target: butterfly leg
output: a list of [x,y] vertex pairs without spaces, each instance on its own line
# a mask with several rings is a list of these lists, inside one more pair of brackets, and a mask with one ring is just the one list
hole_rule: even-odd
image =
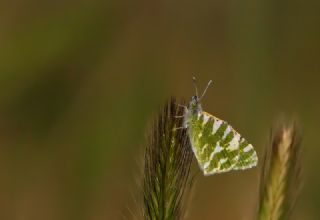
[[178,130],[185,129],[185,127],[176,127],[178,128],[173,128],[174,131]]
[[182,107],[186,109],[187,107],[187,106],[176,103],[174,104],[178,106],[178,107]]
[[181,107],[185,109],[185,111],[184,115],[178,116],[173,116],[176,118],[181,118],[185,117],[186,112],[188,112],[188,110],[187,106],[176,103],[174,104],[177,105],[179,107]]

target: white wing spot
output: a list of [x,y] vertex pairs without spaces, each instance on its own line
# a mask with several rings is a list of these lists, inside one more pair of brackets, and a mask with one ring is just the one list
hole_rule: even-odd
[[231,140],[227,149],[230,151],[238,150],[239,149],[239,145],[240,135],[239,133],[235,133],[235,134],[232,140]]
[[208,121],[210,117],[208,115],[204,114],[202,114],[203,116],[203,125],[205,125]]
[[228,125],[225,131],[222,139],[225,139],[230,132],[231,132],[231,126]]
[[247,152],[251,150],[253,147],[251,144],[247,145],[243,150],[243,152]]
[[221,125],[223,121],[218,119],[215,119],[214,124],[213,122],[213,127],[212,134],[215,134],[217,130],[218,130]]
[[204,165],[204,169],[207,169],[209,167],[210,163],[210,161],[206,162]]
[[224,164],[228,159],[227,158],[223,158],[219,160],[220,165],[221,164]]
[[211,161],[214,156],[216,154],[222,151],[223,149],[220,145],[218,141],[217,144],[214,150],[210,155],[210,159]]

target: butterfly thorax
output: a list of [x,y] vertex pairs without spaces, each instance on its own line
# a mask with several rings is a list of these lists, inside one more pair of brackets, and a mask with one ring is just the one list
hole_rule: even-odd
[[184,127],[188,127],[197,120],[199,114],[202,113],[202,109],[201,104],[198,97],[197,96],[193,96],[190,102],[189,101],[189,106],[188,106],[186,114],[185,113]]

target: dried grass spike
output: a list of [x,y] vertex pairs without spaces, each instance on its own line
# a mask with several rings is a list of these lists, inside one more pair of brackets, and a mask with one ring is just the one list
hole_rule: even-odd
[[260,188],[261,192],[260,195],[259,220],[270,220],[287,219],[290,215],[299,191],[301,183],[301,162],[300,157],[301,153],[300,142],[300,135],[297,134],[297,126],[293,123],[290,125],[286,125],[282,122],[277,128],[273,130],[271,137],[271,145],[267,148],[261,178]]

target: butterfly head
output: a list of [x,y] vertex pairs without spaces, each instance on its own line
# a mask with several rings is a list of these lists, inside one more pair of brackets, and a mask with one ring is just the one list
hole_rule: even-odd
[[200,102],[203,97],[205,94],[209,86],[212,82],[212,80],[209,81],[206,88],[205,89],[200,98],[199,99],[198,92],[196,84],[196,80],[194,76],[193,78],[193,83],[195,88],[196,94],[195,96],[192,96],[192,98],[189,104],[189,106],[188,110],[193,114],[194,114],[198,113],[202,111],[201,103]]
[[197,95],[194,96],[193,95],[189,104],[188,110],[192,113],[195,114],[201,112],[202,110],[201,104],[199,99]]

